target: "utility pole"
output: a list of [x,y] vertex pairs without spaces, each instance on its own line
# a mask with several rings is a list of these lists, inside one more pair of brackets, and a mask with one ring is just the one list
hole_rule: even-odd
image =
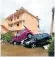
[[54,14],[55,8],[53,6],[52,11],[52,19],[51,23],[50,34],[52,36],[53,29],[54,19]]

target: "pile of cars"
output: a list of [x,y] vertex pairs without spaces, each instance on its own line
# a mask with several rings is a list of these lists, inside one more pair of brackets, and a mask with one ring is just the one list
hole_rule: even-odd
[[32,38],[33,34],[29,29],[24,26],[26,28],[24,29],[19,32],[17,32],[16,36],[13,37],[11,42],[14,44],[21,44],[21,40],[22,41],[27,38]]
[[15,44],[22,44],[24,46],[30,47],[34,48],[38,46],[42,46],[46,45],[50,43],[48,40],[52,39],[50,35],[46,33],[41,33],[43,34],[39,33],[41,34],[33,34],[28,28],[24,26],[26,28],[17,33],[17,35],[12,38],[12,43]]

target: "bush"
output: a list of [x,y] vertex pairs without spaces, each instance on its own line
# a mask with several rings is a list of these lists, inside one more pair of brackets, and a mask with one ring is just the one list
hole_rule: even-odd
[[1,39],[5,41],[10,42],[12,38],[13,35],[11,31],[6,32],[8,33],[2,34],[1,35]]
[[53,31],[52,36],[53,37],[54,37],[55,33]]
[[50,56],[54,56],[54,40],[52,40],[51,44],[49,45],[48,52],[49,57]]

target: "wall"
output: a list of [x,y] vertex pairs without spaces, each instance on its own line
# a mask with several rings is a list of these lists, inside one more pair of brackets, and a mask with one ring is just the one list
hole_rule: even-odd
[[35,34],[39,33],[38,27],[38,23],[37,19],[32,16],[29,14],[25,12],[24,16],[25,14],[24,20],[25,18],[25,22],[24,25],[29,29]]
[[[25,27],[22,25],[24,25],[34,33],[34,34],[39,33],[38,26],[39,23],[38,23],[37,19],[32,16],[29,14],[25,12],[19,15],[19,19],[13,20],[14,21],[9,21],[8,19],[3,22],[5,23],[2,23],[6,26],[5,27],[13,31],[14,30],[21,30]],[[15,23],[17,21],[21,21],[19,20],[26,20],[24,22],[20,22],[20,23],[18,27],[17,24],[14,24],[12,27],[10,27],[8,26],[9,22],[10,24],[14,22]],[[18,22],[18,23],[19,23],[19,22]]]

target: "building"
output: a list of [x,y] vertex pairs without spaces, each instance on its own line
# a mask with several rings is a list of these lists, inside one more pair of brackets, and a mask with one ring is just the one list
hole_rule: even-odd
[[16,12],[9,16],[3,21],[2,28],[2,33],[5,33],[10,30],[11,31],[15,33],[15,34],[19,31],[25,28],[24,27],[23,25],[24,25],[35,34],[38,33],[39,33],[39,19],[37,15],[36,17],[30,13],[25,9],[21,7],[18,11],[17,9]]

